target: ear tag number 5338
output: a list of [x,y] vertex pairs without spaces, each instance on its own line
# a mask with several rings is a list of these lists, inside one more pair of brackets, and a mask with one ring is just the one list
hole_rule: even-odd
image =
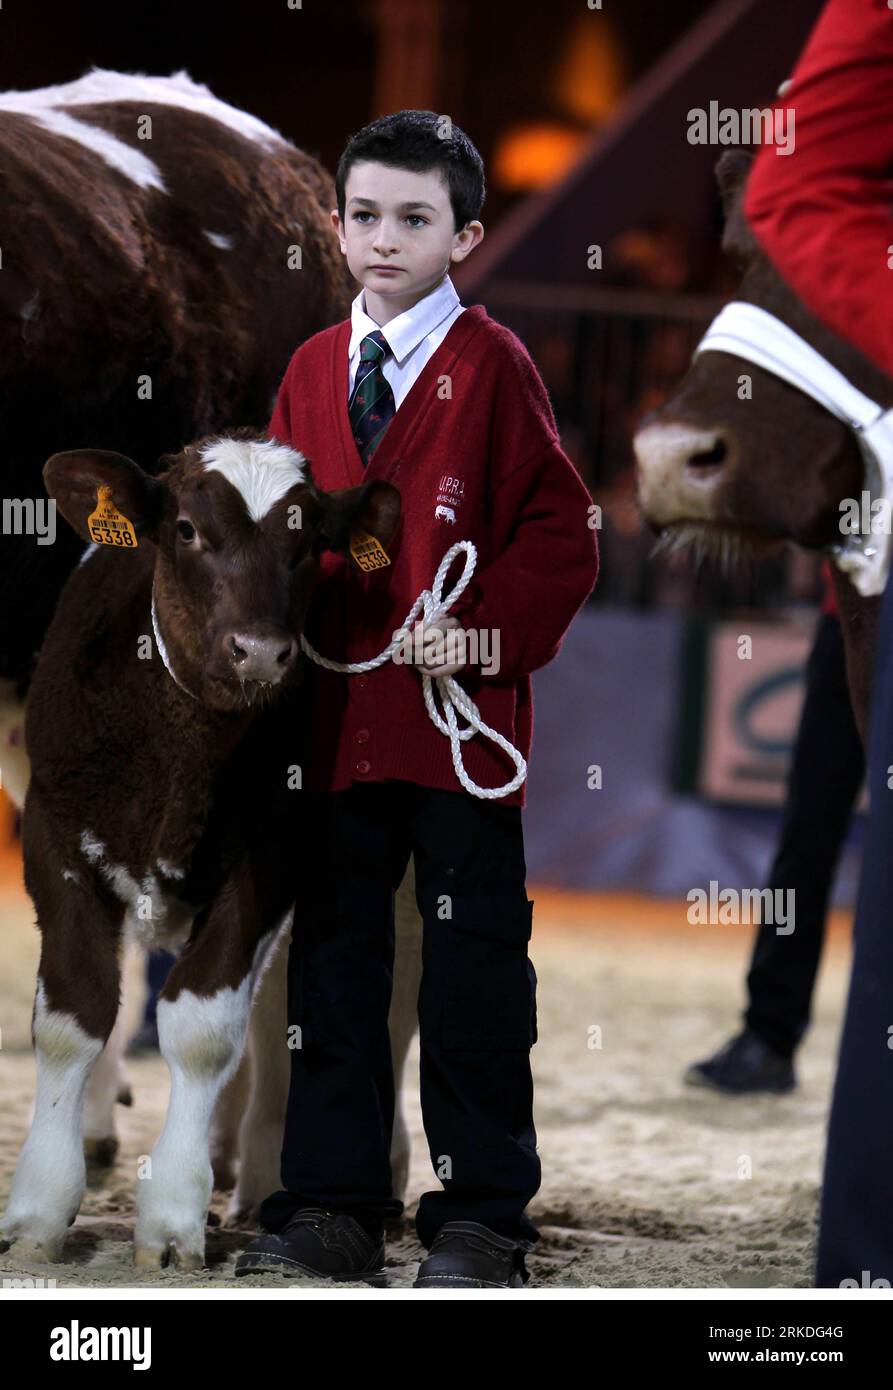
[[358,529],[353,532],[350,539],[350,551],[354,560],[361,570],[367,573],[376,571],[390,565],[391,561],[384,548],[376,537],[362,530]]
[[129,548],[136,547],[138,543],[134,526],[120,511],[112,499],[110,486],[102,485],[98,488],[97,505],[87,518],[87,526],[90,537],[96,543]]

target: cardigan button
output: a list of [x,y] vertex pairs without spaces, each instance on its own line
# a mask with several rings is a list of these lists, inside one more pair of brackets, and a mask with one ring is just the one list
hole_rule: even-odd
[[371,763],[366,759],[359,761],[356,765],[356,771],[366,775],[371,769]]
[[370,731],[366,728],[361,728],[356,735],[356,741],[362,744],[369,741]]

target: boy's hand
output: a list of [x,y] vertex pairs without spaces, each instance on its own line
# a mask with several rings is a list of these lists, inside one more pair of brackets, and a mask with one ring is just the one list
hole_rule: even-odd
[[413,640],[416,641],[416,634],[422,634],[418,639],[425,642],[422,652],[422,660],[412,663],[415,667],[433,678],[452,675],[464,668],[466,660],[461,657],[453,662],[445,662],[446,644],[443,636],[435,643],[432,637],[427,642],[425,635],[437,633],[444,634],[448,631],[462,628],[458,618],[445,616],[436,622],[426,625],[420,619],[412,630]]

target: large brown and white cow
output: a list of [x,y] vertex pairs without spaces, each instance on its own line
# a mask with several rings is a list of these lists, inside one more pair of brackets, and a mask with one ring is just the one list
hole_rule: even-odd
[[[802,390],[730,351],[700,352],[670,398],[641,424],[635,438],[640,501],[646,518],[670,546],[693,547],[722,556],[745,548],[757,551],[788,541],[816,550],[841,543],[841,500],[860,498],[864,484],[864,464],[855,432]],[[746,271],[735,298],[768,311],[792,329],[867,396],[885,408],[893,407],[893,383],[859,352],[812,316],[762,253],[742,213],[742,195],[752,158],[745,150],[724,154],[717,171],[726,214],[723,247]],[[833,574],[846,644],[848,674],[856,719],[865,737],[878,598],[864,597],[835,566]],[[751,391],[741,391],[742,374],[752,379]]]
[[[33,770],[22,821],[27,882],[43,939],[32,1028],[39,1072],[34,1119],[16,1170],[2,1231],[21,1255],[56,1260],[85,1190],[82,1120],[87,1080],[111,1034],[119,1011],[119,957],[124,934],[133,932],[149,946],[186,941],[162,992],[158,1012],[160,1046],[173,1078],[165,1127],[138,1182],[135,1263],[154,1268],[173,1257],[183,1269],[201,1265],[212,1177],[208,1143],[215,1104],[242,1055],[254,982],[275,931],[300,891],[301,761],[306,728],[292,690],[300,672],[299,639],[324,549],[346,552],[354,528],[373,532],[386,548],[400,521],[400,494],[380,480],[328,495],[317,490],[304,456],[249,429],[202,439],[167,459],[168,469],[155,479],[119,453],[87,449],[54,455],[45,466],[46,490],[84,540],[101,524],[118,544],[102,544],[70,577],[43,645],[27,700],[26,743]],[[277,1016],[278,1052],[287,1057],[285,1010]]]

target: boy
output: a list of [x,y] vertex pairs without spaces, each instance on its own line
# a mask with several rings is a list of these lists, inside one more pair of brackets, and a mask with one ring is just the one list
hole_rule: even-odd
[[[484,720],[528,756],[532,725],[530,673],[553,659],[568,624],[595,584],[599,562],[589,494],[560,446],[546,390],[520,341],[479,306],[463,309],[447,274],[483,237],[484,166],[469,138],[430,111],[402,111],[371,123],[350,140],[338,166],[333,221],[352,274],[362,287],[348,320],[315,336],[296,350],[281,386],[269,433],[308,455],[316,484],[329,491],[384,478],[401,493],[402,526],[388,546],[390,563],[368,574],[340,555],[325,552],[305,631],[316,651],[336,661],[362,661],[385,650],[452,543],[468,538],[478,549],[476,574],[440,627],[488,632],[487,660],[442,660],[425,645],[414,663],[390,661],[362,676],[308,667],[311,703],[307,839],[301,844],[295,927],[289,961],[289,1020],[301,1025],[301,1046],[294,1051],[281,1169],[283,1188],[262,1205],[263,1235],[238,1258],[237,1274],[264,1270],[384,1282],[383,1221],[403,1211],[391,1190],[389,1155],[394,1102],[388,1027],[393,951],[393,895],[413,854],[423,933],[423,977],[419,995],[421,1105],[431,1160],[444,1189],[423,1194],[415,1224],[427,1254],[416,1287],[519,1287],[528,1281],[523,1255],[539,1236],[523,1210],[540,1185],[529,1053],[535,1037],[535,976],[527,955],[532,905],[526,895],[521,813],[524,788],[492,801],[466,793],[457,782],[448,741],[428,718],[419,671],[457,673]],[[515,770],[495,744],[478,735],[461,745],[467,772],[480,787],[503,787]],[[457,562],[446,579],[446,593],[462,570]]]

